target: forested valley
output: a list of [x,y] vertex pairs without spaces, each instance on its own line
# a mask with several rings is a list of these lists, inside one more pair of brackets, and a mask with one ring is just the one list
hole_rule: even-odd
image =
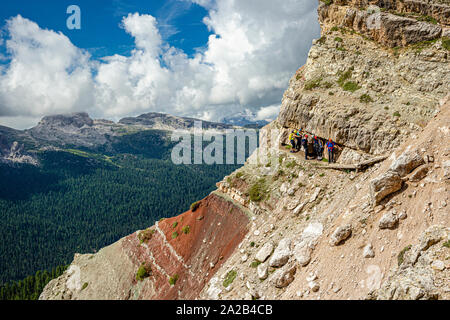
[[[242,165],[174,165],[170,159],[170,152],[173,146],[166,138],[162,132],[152,130],[125,136],[108,150],[71,147],[63,150],[48,150],[39,152],[39,166],[27,165],[0,165],[0,211],[2,219],[0,226],[0,283],[2,287],[2,299],[28,299],[37,298],[39,289],[52,278],[60,275],[64,267],[72,261],[74,253],[93,253],[129,234],[153,225],[159,219],[176,215],[188,210],[192,203],[206,196],[215,189],[215,184]],[[37,270],[53,270],[49,272]]]

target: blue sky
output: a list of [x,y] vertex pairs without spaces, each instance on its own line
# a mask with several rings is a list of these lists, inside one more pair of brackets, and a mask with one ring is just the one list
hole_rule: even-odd
[[[134,116],[149,112],[160,112],[212,121],[220,121],[245,115],[255,120],[273,120],[278,114],[283,94],[296,70],[304,64],[313,39],[320,37],[320,27],[317,20],[318,1],[304,0],[283,0],[282,4],[272,0],[90,0],[16,0],[2,2],[0,14],[0,124],[21,129],[34,126],[43,116],[62,113],[87,112],[93,117],[117,121],[123,117]],[[66,22],[70,15],[65,12],[71,4],[81,8],[81,30],[68,30]]]
[[[169,44],[182,50],[189,55],[195,54],[197,48],[204,47],[211,33],[202,21],[208,13],[206,9],[196,4],[187,1],[167,0],[54,0],[15,0],[13,1],[2,1],[2,8],[0,12],[0,22],[3,27],[6,20],[19,14],[24,17],[38,23],[40,27],[62,32],[69,37],[73,44],[80,48],[86,49],[96,58],[117,54],[129,55],[130,51],[134,48],[134,41],[124,30],[119,27],[123,16],[136,12],[143,14],[150,14],[157,19],[161,35]],[[69,30],[66,25],[66,21],[69,16],[66,12],[69,5],[78,5],[81,10],[81,16],[82,26],[81,30]],[[6,48],[3,46],[3,54]]]

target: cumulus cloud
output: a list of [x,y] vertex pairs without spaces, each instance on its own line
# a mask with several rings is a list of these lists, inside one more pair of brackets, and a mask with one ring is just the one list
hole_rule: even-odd
[[135,47],[130,56],[113,55],[94,62],[87,52],[74,46],[62,33],[42,29],[33,22],[18,16],[8,21],[6,27],[9,37],[5,45],[12,60],[0,76],[0,124],[3,116],[39,117],[46,114],[87,110],[92,116],[114,119],[154,111],[218,121],[246,109],[255,113],[258,119],[273,119],[279,111],[279,103],[290,78],[305,61],[312,39],[318,37],[320,32],[316,15],[317,2],[307,0],[285,0],[281,3],[270,0],[224,0],[215,2],[207,0],[192,0],[208,9],[209,13],[204,22],[212,33],[203,49],[192,57],[188,57],[184,52],[169,45],[163,40],[157,19],[150,15],[135,13],[124,16],[121,26],[135,41]]
[[264,120],[269,121],[275,118],[278,114],[280,110],[281,106],[281,105],[277,104],[279,105],[267,106],[269,107],[263,107],[258,111],[256,115],[255,120]]
[[90,57],[87,53],[74,46],[67,37],[62,34],[47,30],[43,30],[35,23],[19,16],[7,21],[7,28],[10,37],[6,42],[7,51],[11,58],[9,65],[3,69],[0,78],[0,116],[38,116],[51,113],[64,112],[73,108],[89,109],[92,105],[93,99],[92,88],[93,88]]

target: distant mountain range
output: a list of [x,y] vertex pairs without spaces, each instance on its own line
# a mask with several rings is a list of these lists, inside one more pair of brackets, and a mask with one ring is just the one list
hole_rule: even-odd
[[270,121],[262,120],[255,120],[256,116],[254,113],[248,112],[242,112],[235,115],[228,117],[224,118],[222,121],[227,124],[249,128],[261,128],[268,124],[269,122]]
[[118,123],[107,120],[94,120],[86,112],[45,116],[34,128],[23,130],[18,130],[6,127],[0,125],[0,162],[7,163],[22,163],[37,164],[37,160],[33,153],[39,150],[55,148],[76,148],[80,147],[92,149],[100,148],[104,151],[112,151],[112,146],[119,141],[122,136],[148,130],[172,131],[177,130],[193,131],[195,121],[201,121],[203,130],[218,130],[235,129],[244,127],[259,128],[263,123],[253,123],[244,117],[231,118],[227,119],[228,123],[220,123],[205,121],[193,118],[181,117],[160,113],[148,113],[135,117],[122,118]]

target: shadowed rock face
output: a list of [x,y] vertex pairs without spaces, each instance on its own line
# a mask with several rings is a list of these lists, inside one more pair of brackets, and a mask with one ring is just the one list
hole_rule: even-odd
[[[39,299],[195,299],[209,280],[232,253],[248,232],[248,217],[239,207],[214,193],[202,200],[196,212],[189,211],[179,216],[164,220],[147,230],[148,236],[141,242],[143,238],[139,231],[124,238],[92,255],[76,255],[71,267],[65,274],[49,283]],[[151,275],[140,282],[136,278],[137,271],[143,263]],[[174,284],[169,282],[171,278],[176,280]],[[82,290],[84,283],[89,284]]]

